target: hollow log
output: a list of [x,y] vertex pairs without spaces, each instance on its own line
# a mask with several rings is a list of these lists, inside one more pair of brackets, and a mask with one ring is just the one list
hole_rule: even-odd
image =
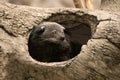
[[120,11],[120,0],[102,0],[101,3],[101,10],[110,11],[113,13],[118,13],[119,15]]
[[[31,7],[14,5],[6,3],[1,3],[0,1],[0,80],[120,80],[120,16],[110,13],[108,13],[104,11],[92,11],[88,10],[72,9],[63,9],[53,8],[55,9],[43,8]],[[92,37],[89,39],[87,43],[83,45],[79,54],[71,59],[61,62],[44,63],[46,62],[37,61],[34,59],[29,55],[28,46],[28,41],[29,35],[34,26],[45,21],[53,21],[70,28],[72,27],[76,27],[79,23],[84,23],[90,26],[91,30]],[[81,32],[77,32],[77,35],[81,34]],[[84,40],[81,38],[77,39],[80,40]],[[85,29],[84,32],[88,32]]]

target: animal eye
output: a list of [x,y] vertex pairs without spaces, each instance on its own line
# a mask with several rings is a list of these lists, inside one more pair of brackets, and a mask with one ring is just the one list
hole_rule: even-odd
[[38,34],[42,34],[45,30],[45,26],[44,26],[40,27],[40,28],[37,32]]

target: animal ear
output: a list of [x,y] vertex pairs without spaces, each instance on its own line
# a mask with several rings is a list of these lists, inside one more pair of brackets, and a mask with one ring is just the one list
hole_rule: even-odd
[[91,36],[91,28],[86,24],[83,23],[79,24],[79,25],[72,28],[67,28],[67,32],[68,30],[70,34],[70,40],[74,42],[76,42],[80,44],[86,44],[89,38],[90,40]]

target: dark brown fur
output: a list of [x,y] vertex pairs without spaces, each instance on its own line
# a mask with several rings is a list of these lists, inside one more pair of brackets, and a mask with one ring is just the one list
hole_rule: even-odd
[[[46,62],[55,62],[64,61],[69,59],[74,56],[78,53],[79,53],[78,51],[80,51],[81,45],[79,45],[70,41],[70,36],[65,30],[65,28],[57,23],[53,22],[45,22],[43,23],[42,23],[33,29],[33,30],[30,35],[28,45],[29,51],[31,56],[35,59],[39,61]],[[76,51],[77,48],[77,52]]]

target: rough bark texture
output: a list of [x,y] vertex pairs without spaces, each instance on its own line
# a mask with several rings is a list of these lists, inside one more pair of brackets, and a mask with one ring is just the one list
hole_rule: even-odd
[[120,12],[120,0],[102,0],[101,7],[101,9],[106,11],[110,11],[114,13],[115,12],[119,14]]
[[0,1],[4,2],[2,1],[7,2],[8,2],[12,4],[23,5],[31,6],[38,7],[47,8],[47,7],[51,8],[56,7],[74,7],[73,0],[68,0],[70,1],[66,0],[54,0],[56,1],[52,0],[0,0]]
[[[35,8],[23,6],[18,6],[5,3],[0,3],[0,24],[4,25],[4,27],[0,27],[0,80],[120,80],[120,16],[110,13],[108,13],[104,11],[85,11],[77,9],[49,9]],[[59,22],[64,18],[65,20],[69,19],[69,14],[71,17],[71,13],[73,15],[71,19],[72,20],[77,20],[81,22],[89,24],[91,27],[93,37],[88,41],[86,45],[83,45],[81,52],[75,57],[67,61],[55,63],[44,63],[36,61],[29,56],[29,54],[27,44],[29,34],[34,25],[36,25],[43,21],[54,21]],[[56,19],[52,19],[50,18],[55,18],[53,17],[55,16]],[[56,16],[60,16],[58,19]],[[73,16],[77,16],[77,18],[75,17]]]

